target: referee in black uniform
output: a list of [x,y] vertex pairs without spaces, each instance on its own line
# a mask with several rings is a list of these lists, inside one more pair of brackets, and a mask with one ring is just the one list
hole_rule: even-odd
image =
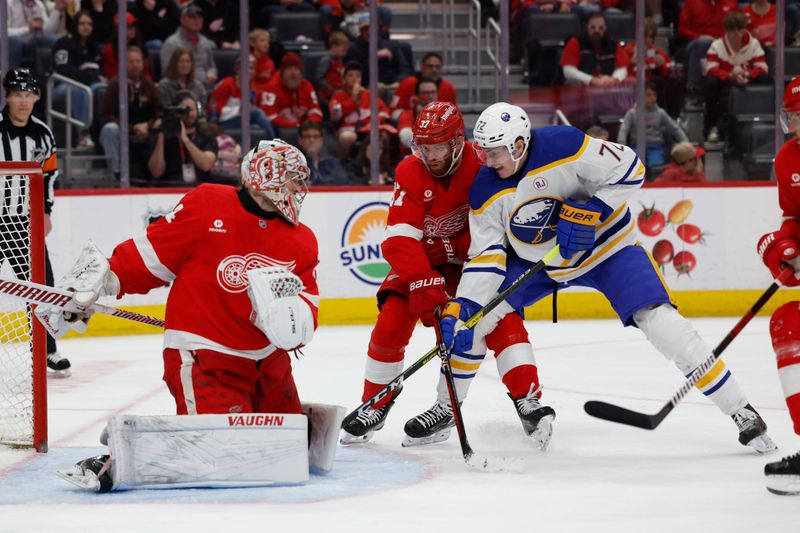
[[[38,81],[28,69],[20,68],[7,72],[3,81],[7,104],[0,115],[0,161],[35,161],[41,164],[45,181],[44,218],[45,236],[53,229],[50,216],[54,200],[53,186],[58,174],[58,168],[54,136],[46,124],[32,116],[33,108],[39,97]],[[5,192],[0,205],[2,223],[18,230],[0,232],[0,259],[8,259],[18,278],[29,280],[27,258],[23,260],[11,253],[15,249],[26,246],[19,241],[28,241],[27,228],[21,224],[27,217],[27,207],[19,187],[3,187]],[[55,339],[47,334],[47,365],[54,375],[65,377],[70,375],[70,361],[58,354]],[[54,278],[47,251],[45,249],[46,273],[46,284],[53,286]],[[7,176],[2,180],[19,180],[19,177]]]

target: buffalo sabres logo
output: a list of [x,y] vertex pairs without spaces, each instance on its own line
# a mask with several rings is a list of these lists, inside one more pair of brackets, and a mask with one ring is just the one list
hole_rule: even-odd
[[557,199],[548,197],[540,197],[528,200],[517,207],[512,213],[509,227],[512,235],[521,242],[531,245],[537,245],[546,243],[554,238],[559,215],[559,211],[561,202]]

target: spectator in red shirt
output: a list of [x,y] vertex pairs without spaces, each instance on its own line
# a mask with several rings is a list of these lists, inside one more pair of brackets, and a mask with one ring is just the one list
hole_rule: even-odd
[[[237,58],[234,64],[235,74],[222,79],[212,92],[210,98],[210,107],[215,113],[219,124],[224,128],[239,128],[241,124],[241,100],[242,96],[241,85],[241,59]],[[254,105],[250,108],[250,124],[261,127],[264,131],[267,139],[273,139],[276,135],[272,125],[261,109]],[[250,55],[249,68],[249,76],[252,81],[255,76],[255,58]],[[250,91],[250,99],[252,104],[254,91]]]
[[605,17],[600,13],[589,15],[584,32],[579,37],[573,37],[566,43],[561,60],[564,76],[568,82],[583,84],[589,86],[607,88],[617,85],[625,80],[628,75],[628,57],[620,43],[610,38],[606,30],[606,24]]
[[[344,157],[348,156],[353,145],[364,128],[368,131],[369,120],[371,115],[370,108],[370,92],[361,85],[362,77],[362,66],[355,62],[349,62],[345,68],[342,88],[334,92],[329,104],[330,116],[331,120],[337,124],[337,136],[340,152]],[[379,123],[383,125],[389,117],[389,109],[383,101],[378,98],[379,112]]]
[[694,183],[708,181],[703,171],[703,163],[701,159],[705,152],[702,148],[693,146],[690,142],[681,142],[674,145],[671,151],[671,155],[674,161],[666,166],[663,171],[655,180],[656,183]]
[[269,55],[270,43],[270,35],[269,31],[258,28],[253,30],[248,34],[250,49],[251,53],[255,59],[255,77],[253,80],[255,85],[264,85],[271,80],[276,72],[276,68],[274,62]]
[[[664,50],[654,44],[654,41],[657,35],[658,27],[653,19],[647,18],[645,21],[645,35],[646,55],[645,59],[646,77],[646,81],[651,81],[670,77],[674,66],[674,62]],[[625,51],[629,59],[630,71],[630,76],[636,76],[636,61],[635,57],[636,49],[636,45],[635,41],[631,41],[625,47]]]
[[328,39],[329,51],[328,55],[322,57],[317,66],[315,74],[315,87],[318,96],[323,105],[327,106],[328,102],[335,91],[343,86],[342,80],[345,66],[343,60],[349,47],[350,41],[344,33],[340,32],[333,32]]
[[437,100],[457,104],[457,93],[453,84],[441,76],[443,65],[443,61],[441,55],[435,52],[429,52],[423,56],[420,66],[420,72],[401,81],[392,99],[390,106],[392,110],[392,119],[397,120],[403,111],[412,107],[411,100],[415,93],[418,82],[421,78],[430,78],[437,84],[438,92]]
[[434,80],[430,78],[422,77],[417,83],[415,96],[411,98],[411,107],[403,111],[399,116],[398,123],[399,138],[401,145],[401,154],[406,155],[410,153],[413,139],[413,128],[416,118],[419,113],[428,103],[439,100],[438,93],[438,88]]
[[304,122],[308,120],[323,121],[323,115],[312,84],[303,78],[302,69],[303,65],[300,56],[294,52],[288,52],[282,58],[279,72],[266,85],[258,100],[259,105],[275,128],[297,128]]
[[738,9],[737,0],[686,0],[681,8],[678,34],[681,40],[688,43],[685,49],[685,63],[687,67],[687,89],[693,96],[699,96],[702,84],[703,73],[701,64],[713,40],[723,36],[722,22],[726,15]]
[[763,46],[772,46],[775,44],[776,16],[776,6],[767,0],[757,0],[745,6],[742,10],[748,17],[749,20],[747,28],[751,35],[757,39]]
[[765,53],[757,39],[753,38],[746,29],[748,22],[747,14],[739,12],[732,12],[723,20],[724,36],[714,41],[708,51],[706,63],[706,79],[704,92],[706,100],[704,133],[708,142],[715,142],[719,140],[718,124],[722,114],[727,108],[728,95],[731,87],[769,82]]
[[[104,75],[109,79],[118,75],[118,54],[117,49],[118,13],[113,17],[114,29],[111,37],[108,42],[101,47],[102,65]],[[148,54],[138,27],[138,19],[129,11],[126,16],[127,46],[136,46],[142,51],[144,58],[144,75],[148,80],[152,80],[152,75],[149,68]]]

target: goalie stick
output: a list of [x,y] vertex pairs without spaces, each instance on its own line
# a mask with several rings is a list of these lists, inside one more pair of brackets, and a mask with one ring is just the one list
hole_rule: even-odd
[[457,430],[463,457],[468,467],[476,470],[488,472],[521,471],[524,466],[524,460],[520,458],[500,457],[496,456],[492,457],[475,454],[468,441],[463,421],[461,407],[458,399],[450,362],[450,351],[443,341],[440,326],[440,312],[438,308],[435,313],[434,327],[437,345],[437,350],[440,357],[450,399],[454,422]]
[[631,410],[612,404],[600,401],[587,401],[583,407],[588,415],[605,420],[651,430],[657,427],[715,363],[717,359],[742,330],[761,309],[779,288],[794,272],[792,268],[785,268],[779,276],[759,298],[713,351],[711,355],[692,373],[684,384],[658,412],[652,415]]
[[[63,308],[69,311],[76,311],[77,309],[73,303],[73,292],[31,282],[4,278],[0,277],[0,293],[4,294],[35,304],[51,305],[57,307]],[[114,307],[95,303],[89,308],[96,312],[145,324],[163,328],[165,322],[161,319]]]
[[[505,289],[498,294],[477,312],[464,322],[463,327],[469,329],[474,327],[483,317],[494,309],[531,277],[543,269],[559,255],[559,248],[556,244],[540,261],[524,272]],[[365,411],[390,394],[395,395],[397,390],[401,387],[404,381],[437,355],[439,349],[437,345],[429,351],[399,375],[393,379],[374,395],[363,403],[343,419],[342,427],[348,424]]]

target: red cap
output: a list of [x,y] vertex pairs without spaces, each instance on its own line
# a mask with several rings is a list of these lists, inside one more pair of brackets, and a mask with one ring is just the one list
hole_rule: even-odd
[[[139,21],[138,20],[132,13],[128,11],[126,14],[126,22],[128,26],[134,24]],[[119,20],[119,13],[116,13],[113,19],[114,26],[118,26]]]
[[282,69],[293,66],[298,68],[302,70],[303,65],[301,57],[295,52],[287,52],[281,60],[280,65],[280,69]]
[[796,111],[800,110],[800,75],[791,80],[791,81],[785,88],[783,99],[783,108],[788,111]]

